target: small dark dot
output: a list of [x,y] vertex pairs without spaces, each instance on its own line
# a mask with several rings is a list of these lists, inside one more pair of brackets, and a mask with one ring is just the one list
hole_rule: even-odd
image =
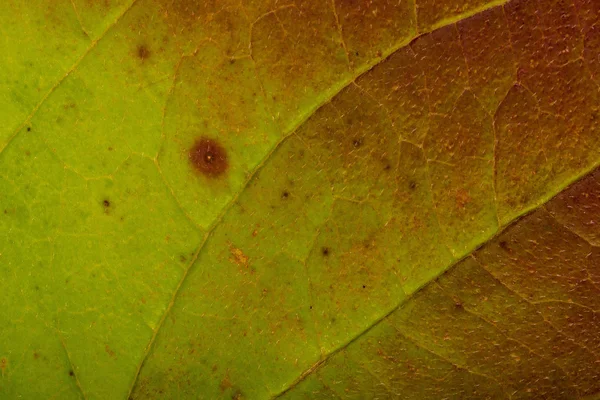
[[36,291],[39,291],[40,290],[39,286],[36,285],[35,288]]
[[330,249],[326,247],[323,247],[322,250],[322,255],[324,256],[328,256],[330,252]]
[[228,163],[226,150],[217,142],[215,140],[207,138],[200,138],[195,143],[189,152],[189,159],[195,169],[204,175],[210,178],[215,178],[223,174],[228,168]]
[[359,52],[357,50],[355,53],[355,56],[359,56]]
[[233,64],[237,61],[236,60],[232,58],[232,59],[229,60],[230,65],[231,64]]
[[283,199],[287,199],[289,196],[289,192],[285,191],[284,191],[281,196]]
[[386,163],[384,167],[384,168],[385,171],[389,171],[391,169],[391,165],[388,163]]
[[30,132],[31,131],[31,127],[27,127],[27,131]]
[[354,139],[353,142],[353,146],[356,148],[358,148],[362,146],[363,142],[363,140],[361,139]]
[[313,308],[312,304],[310,307],[311,311]]
[[75,371],[71,370],[70,369],[69,374],[71,377],[74,377],[74,372]]
[[137,57],[143,60],[147,59],[150,57],[151,53],[147,46],[145,45],[141,45],[137,47]]
[[104,199],[106,200],[103,200],[103,206],[106,208],[110,207],[111,204],[109,200],[108,199]]
[[410,181],[409,184],[409,188],[412,190],[414,190],[417,186],[416,182],[412,181]]
[[112,147],[108,147],[108,151],[113,151],[113,148]]
[[362,285],[362,288],[365,289],[366,287],[366,285]]
[[499,242],[499,246],[504,250],[508,251],[509,250],[508,245],[506,241],[503,240]]

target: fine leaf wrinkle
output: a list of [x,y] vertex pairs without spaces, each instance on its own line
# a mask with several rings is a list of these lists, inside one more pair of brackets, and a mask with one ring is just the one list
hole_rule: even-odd
[[[484,3],[472,0],[436,7],[424,0],[405,9],[381,0],[375,6],[337,0],[325,5],[306,4],[269,11],[269,4],[225,4],[214,13],[215,4],[178,0],[173,13],[152,0],[133,2],[95,41],[103,41],[92,58],[90,48],[42,100],[2,150],[3,167],[1,203],[6,296],[32,299],[1,316],[11,322],[19,312],[24,325],[4,331],[0,363],[6,394],[30,389],[29,397],[58,392],[45,377],[38,386],[25,383],[44,375],[43,366],[77,371],[77,386],[89,397],[154,397],[264,398],[291,387],[283,396],[302,397],[307,385],[320,385],[336,397],[359,396],[383,386],[389,396],[406,384],[388,367],[346,355],[384,331],[387,323],[422,349],[431,348],[441,357],[496,377],[518,398],[525,393],[562,398],[595,393],[590,366],[598,338],[585,325],[591,318],[573,307],[597,310],[597,272],[587,262],[581,249],[595,240],[594,199],[571,205],[576,215],[555,212],[552,196],[597,165],[597,91],[593,85],[594,35],[596,18],[591,0]],[[440,283],[468,268],[464,257],[486,242],[475,254],[500,284],[520,297],[537,312],[553,323],[547,351],[519,335],[516,340],[532,351],[521,350],[486,312],[454,297],[454,291],[482,284],[469,278],[447,287]],[[513,274],[540,287],[523,287],[503,271],[516,268],[497,254],[524,249],[498,240],[498,231],[529,210],[538,210],[517,223],[531,236],[546,226],[562,226],[573,235],[542,236],[550,245],[528,248],[517,261],[538,274],[516,270]],[[232,161],[231,173],[216,182],[192,175],[187,162],[188,145],[199,132],[223,141]],[[475,363],[471,350],[487,351],[488,343],[464,347],[464,329],[491,331],[506,371]],[[481,383],[449,369],[436,378],[452,396],[499,394],[497,385]],[[23,336],[33,314],[48,324],[60,320],[68,363],[56,345],[33,332]],[[92,37],[102,24],[89,17],[106,5],[72,2],[79,26],[89,26]],[[539,382],[545,367],[540,359],[556,363],[556,388]],[[50,259],[51,270],[24,276],[25,266],[40,265]],[[360,386],[351,366],[357,362],[370,372]],[[405,310],[431,309],[420,326]],[[534,268],[540,248],[546,251],[549,269]],[[552,250],[572,241],[587,242],[561,254]],[[413,390],[426,398],[443,394],[424,386]],[[531,366],[519,382],[513,382],[519,364]],[[140,86],[146,88],[148,99],[130,102]],[[286,34],[266,46],[273,29],[284,29]],[[30,378],[18,374],[18,364],[32,366]],[[22,343],[35,352],[10,357]],[[563,336],[581,340],[581,348],[567,346]],[[432,372],[430,359],[416,370]],[[113,390],[100,384],[117,377]],[[162,105],[160,118],[147,111]],[[60,204],[60,212],[52,216],[53,204]],[[574,289],[564,294],[565,281]],[[547,217],[537,212],[545,204]],[[239,51],[251,50],[250,60]],[[370,32],[355,30],[367,24]]]

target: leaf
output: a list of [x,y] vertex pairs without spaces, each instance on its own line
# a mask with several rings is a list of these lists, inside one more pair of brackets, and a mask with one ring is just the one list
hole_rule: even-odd
[[0,312],[0,398],[291,398],[488,397],[575,398],[597,394],[597,271],[598,172],[600,134],[598,125],[599,9],[595,0],[482,1],[357,2],[193,1],[43,1],[30,4],[10,0],[0,13],[1,41],[0,220],[0,279],[5,307]]

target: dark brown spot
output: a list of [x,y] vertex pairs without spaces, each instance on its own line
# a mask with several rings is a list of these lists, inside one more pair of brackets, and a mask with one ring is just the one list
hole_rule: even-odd
[[70,370],[69,373],[70,376],[73,377],[75,376],[73,375],[75,375],[73,370]]
[[417,185],[416,182],[412,181],[410,181],[409,183],[409,187],[412,191],[413,190],[415,189]]
[[30,132],[31,131],[31,127],[27,127],[27,131]]
[[324,256],[328,256],[330,252],[330,249],[327,247],[323,247],[322,250],[322,255]]
[[289,196],[289,192],[285,191],[284,191],[281,196],[283,200],[284,199],[287,199]]
[[34,352],[33,355],[34,359],[39,359],[40,355],[38,352]]
[[199,138],[189,151],[189,160],[194,168],[205,176],[211,178],[215,178],[220,176],[227,171],[228,165],[227,154],[225,150],[219,143],[212,139],[206,138]]
[[363,142],[363,140],[361,139],[354,139],[353,142],[353,146],[356,148],[358,148],[362,146]]
[[362,285],[362,288],[365,289],[366,287],[366,285]]
[[508,245],[506,241],[503,240],[499,242],[499,245],[503,250],[508,251],[509,251],[509,249]]
[[106,200],[103,200],[103,205],[105,208],[109,208],[111,204],[109,200],[108,199],[104,199]]
[[137,55],[139,59],[144,60],[148,59],[150,57],[151,53],[150,51],[146,45],[139,45],[137,48]]

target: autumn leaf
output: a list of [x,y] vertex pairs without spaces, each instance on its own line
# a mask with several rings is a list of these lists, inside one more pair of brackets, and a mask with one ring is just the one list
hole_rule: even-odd
[[416,398],[592,398],[600,393],[600,353],[598,245],[600,212],[600,130],[598,120],[600,72],[600,4],[595,0],[303,1],[75,0],[25,2],[10,0],[0,10],[0,105],[0,279],[4,306],[0,312],[0,399],[113,399]]

